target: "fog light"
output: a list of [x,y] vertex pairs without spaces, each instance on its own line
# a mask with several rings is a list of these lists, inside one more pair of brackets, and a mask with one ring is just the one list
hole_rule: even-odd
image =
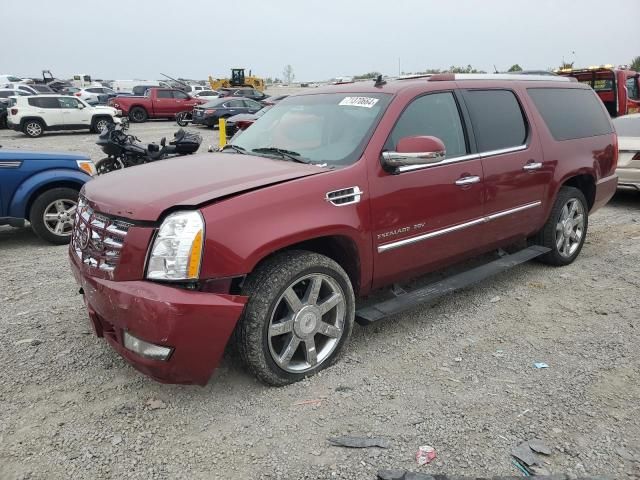
[[124,334],[124,344],[126,349],[145,357],[156,360],[166,361],[169,357],[172,351],[172,348],[157,345],[141,340],[125,331]]

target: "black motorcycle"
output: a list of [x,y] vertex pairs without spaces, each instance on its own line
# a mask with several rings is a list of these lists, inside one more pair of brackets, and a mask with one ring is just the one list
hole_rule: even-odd
[[127,133],[128,121],[120,124],[110,124],[102,132],[96,142],[107,156],[96,163],[96,170],[98,175],[121,169],[152,162],[158,160],[191,154],[195,153],[199,148],[203,138],[199,134],[185,132],[182,128],[174,134],[174,139],[167,146],[166,138],[162,138],[159,145],[155,143],[144,144],[136,137]]

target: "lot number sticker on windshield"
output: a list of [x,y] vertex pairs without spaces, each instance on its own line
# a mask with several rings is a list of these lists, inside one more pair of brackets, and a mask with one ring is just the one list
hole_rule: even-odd
[[346,97],[338,104],[341,106],[354,106],[358,107],[371,108],[377,103],[379,99],[370,97]]

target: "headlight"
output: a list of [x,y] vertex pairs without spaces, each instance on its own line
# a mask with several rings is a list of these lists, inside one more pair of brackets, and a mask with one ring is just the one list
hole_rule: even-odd
[[147,278],[155,280],[188,280],[197,279],[199,275],[204,239],[204,222],[201,215],[198,211],[181,211],[170,214],[163,222],[159,230],[152,247],[147,268]]
[[76,160],[79,169],[92,176],[95,175],[96,172],[94,164],[91,160]]

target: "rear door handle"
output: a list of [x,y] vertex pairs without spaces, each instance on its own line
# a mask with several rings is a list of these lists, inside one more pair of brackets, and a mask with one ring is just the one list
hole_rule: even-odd
[[479,183],[480,181],[480,177],[478,176],[468,176],[459,179],[455,181],[455,184],[459,186],[464,186]]
[[542,168],[542,163],[540,162],[529,162],[523,166],[523,170],[527,171],[531,171],[536,170]]

